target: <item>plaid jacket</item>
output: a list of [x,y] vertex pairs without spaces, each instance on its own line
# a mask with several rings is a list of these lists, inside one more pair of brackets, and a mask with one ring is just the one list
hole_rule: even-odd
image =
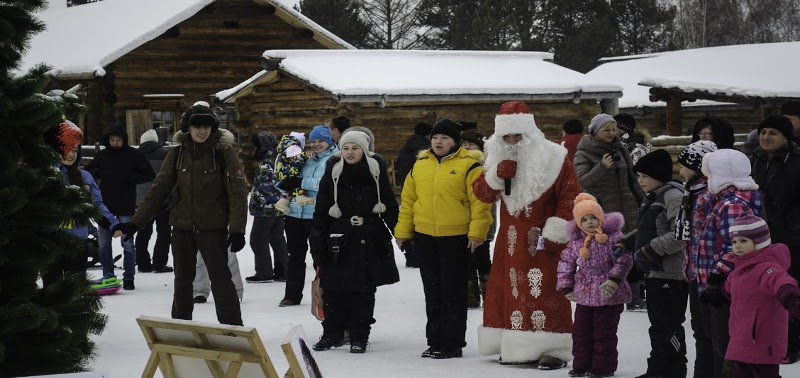
[[729,227],[737,217],[745,213],[763,217],[763,196],[760,191],[752,190],[740,190],[735,187],[731,186],[716,194],[707,192],[700,201],[709,202],[705,205],[710,211],[705,218],[698,218],[703,222],[698,248],[697,264],[699,292],[705,291],[709,274],[717,273],[726,276],[734,267],[730,253],[732,249]]
[[710,211],[707,194],[707,178],[703,176],[686,189],[684,199],[685,203],[682,206],[681,213],[676,221],[676,238],[685,241],[682,248],[685,256],[684,262],[685,262],[684,270],[687,281],[696,281],[698,274],[698,258],[699,240],[703,225],[707,215]]

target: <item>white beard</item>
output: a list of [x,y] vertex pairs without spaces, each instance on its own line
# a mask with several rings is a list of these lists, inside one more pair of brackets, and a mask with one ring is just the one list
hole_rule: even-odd
[[511,194],[507,195],[501,190],[501,198],[509,212],[513,216],[519,216],[522,211],[529,212],[531,204],[542,196],[554,183],[560,173],[567,151],[564,147],[549,141],[540,133],[529,133],[516,145],[510,146],[503,140],[502,136],[492,136],[485,144],[484,148],[486,152],[486,170],[492,170],[496,171],[498,163],[504,160],[512,160],[517,162],[516,176],[511,181]]

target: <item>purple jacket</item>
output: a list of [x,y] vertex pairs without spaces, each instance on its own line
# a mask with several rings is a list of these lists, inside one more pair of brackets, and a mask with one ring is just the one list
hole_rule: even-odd
[[[561,254],[558,270],[557,290],[565,294],[572,291],[575,303],[586,306],[595,307],[627,303],[631,301],[631,289],[625,279],[633,264],[632,254],[624,252],[615,264],[609,255],[614,246],[622,237],[621,229],[624,222],[624,218],[621,213],[614,212],[605,214],[605,222],[602,229],[609,237],[608,241],[602,244],[593,239],[589,243],[588,247],[591,252],[589,259],[579,258],[579,249],[583,247],[586,233],[579,229],[574,220],[569,222],[566,226],[566,231],[571,240]],[[617,291],[610,298],[602,298],[600,285],[610,278],[619,284]]]
[[790,265],[790,253],[786,245],[777,243],[746,255],[733,257],[735,268],[729,276],[725,285],[726,290],[731,293],[731,304],[729,324],[729,332],[730,338],[725,359],[754,364],[779,364],[788,362],[786,358],[788,337],[788,312],[775,297],[779,289],[784,285],[797,285],[797,283],[786,271]]

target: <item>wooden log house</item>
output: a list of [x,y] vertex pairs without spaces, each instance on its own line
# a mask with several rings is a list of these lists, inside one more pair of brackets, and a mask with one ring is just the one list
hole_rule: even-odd
[[[214,93],[242,82],[260,69],[259,62],[264,49],[349,49],[353,47],[283,3],[271,0],[125,0],[103,1],[68,8],[57,0],[51,0],[50,8],[38,15],[47,25],[47,30],[34,38],[21,68],[26,69],[40,62],[53,66],[51,88],[68,89],[80,83],[79,95],[89,110],[81,119],[75,120],[84,130],[87,144],[98,142],[108,125],[115,121],[126,121],[131,144],[138,144],[138,137],[147,129],[163,126],[174,130],[182,111],[198,100],[212,102]],[[234,114],[232,107],[218,109],[223,127],[228,127]]]
[[[276,50],[264,52],[264,70],[247,82],[217,95],[228,104],[235,104],[237,111],[237,127],[243,139],[262,130],[268,130],[280,135],[295,131],[307,132],[338,114],[351,117],[352,124],[368,127],[375,135],[377,152],[389,159],[395,158],[417,123],[424,121],[433,124],[437,119],[448,118],[475,127],[488,136],[493,132],[495,117],[503,101],[526,100],[534,115],[537,125],[551,139],[560,138],[562,123],[571,118],[589,119],[601,111],[601,105],[612,107],[622,88],[609,84],[590,84],[584,80],[584,75],[549,62],[552,54],[532,52],[343,50],[335,51],[297,51]],[[242,146],[244,154],[249,146]]]

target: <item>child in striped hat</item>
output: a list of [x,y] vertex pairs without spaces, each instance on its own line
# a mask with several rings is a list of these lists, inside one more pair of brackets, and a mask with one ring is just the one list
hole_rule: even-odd
[[725,359],[733,362],[733,376],[779,377],[779,364],[786,363],[789,316],[800,319],[800,291],[795,280],[786,272],[790,264],[790,254],[786,245],[777,243],[771,244],[769,228],[763,219],[749,214],[743,214],[732,223],[728,230],[732,239],[733,257],[735,268],[727,279],[725,288],[731,295],[731,306],[729,326],[730,339]]

